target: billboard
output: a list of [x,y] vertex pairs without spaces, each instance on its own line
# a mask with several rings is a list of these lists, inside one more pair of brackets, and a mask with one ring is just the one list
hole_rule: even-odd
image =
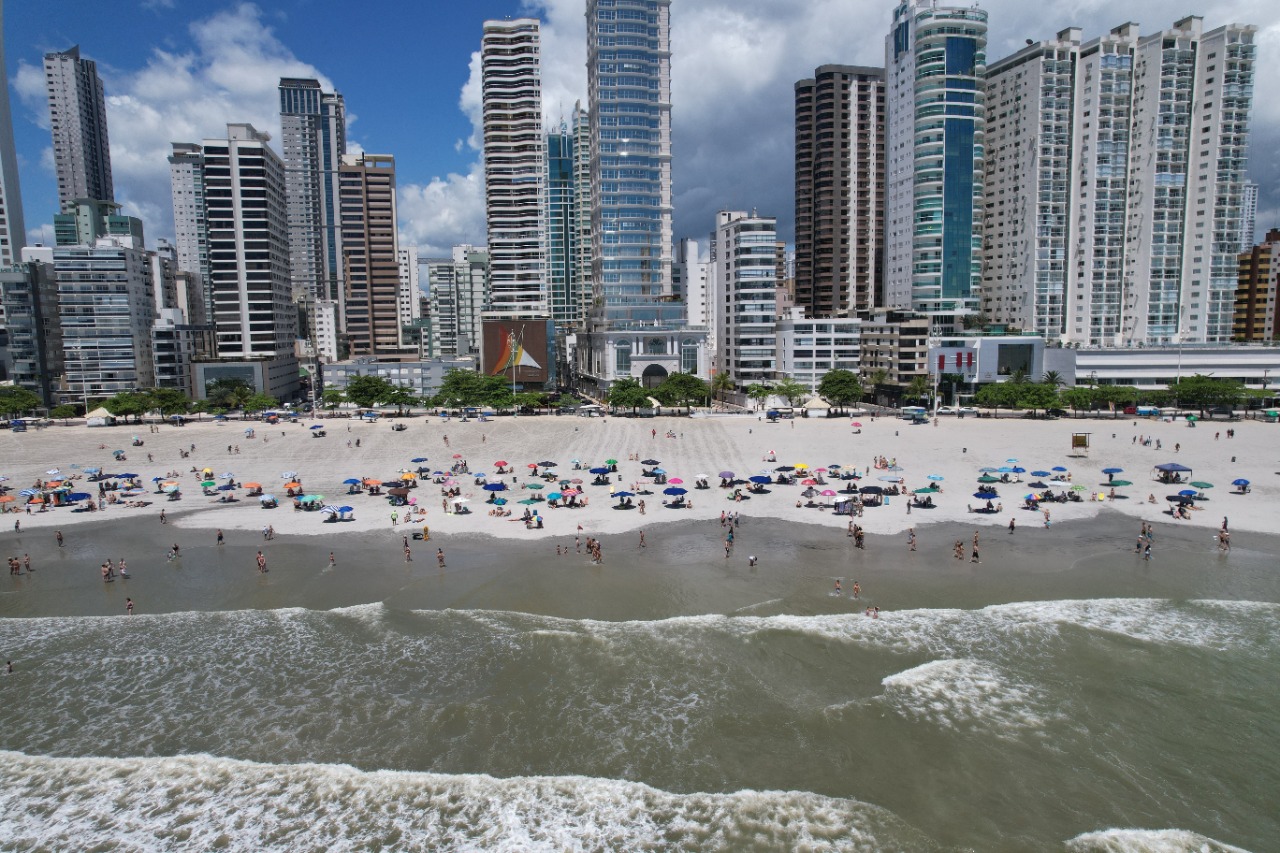
[[512,380],[518,385],[545,386],[553,382],[553,369],[548,320],[500,320],[487,318],[482,320],[482,369],[488,375],[500,375]]

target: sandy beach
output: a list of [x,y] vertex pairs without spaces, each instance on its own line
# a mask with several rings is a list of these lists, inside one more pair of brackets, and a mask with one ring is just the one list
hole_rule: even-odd
[[[138,473],[149,490],[147,507],[107,506],[106,519],[158,525],[162,509],[169,524],[181,529],[259,530],[270,524],[281,535],[349,534],[369,531],[406,532],[403,523],[394,531],[386,497],[347,493],[346,478],[389,480],[420,466],[439,471],[465,459],[472,473],[494,474],[494,461],[508,461],[518,476],[505,475],[511,518],[489,517],[486,492],[469,475],[456,478],[471,512],[463,515],[443,512],[441,486],[425,478],[410,495],[426,510],[425,522],[435,543],[462,533],[526,540],[572,535],[581,524],[584,536],[607,536],[678,520],[717,518],[722,511],[844,529],[849,519],[826,510],[797,505],[803,486],[769,486],[770,492],[735,503],[716,475],[729,470],[741,479],[783,465],[842,466],[864,475],[857,485],[889,486],[883,476],[901,476],[908,490],[939,483],[934,509],[907,511],[907,499],[897,496],[857,520],[870,533],[888,533],[943,522],[1005,527],[1013,516],[1022,527],[1043,525],[1041,515],[1021,508],[1033,471],[1067,467],[1073,484],[1107,492],[1103,467],[1121,468],[1115,478],[1130,481],[1116,501],[1049,504],[1053,523],[1092,518],[1105,509],[1148,521],[1171,521],[1165,497],[1178,489],[1153,481],[1152,467],[1173,461],[1194,469],[1186,479],[1213,483],[1187,525],[1217,529],[1226,515],[1233,530],[1273,531],[1277,494],[1276,425],[1254,422],[1185,424],[1135,420],[941,419],[938,425],[912,426],[899,419],[860,417],[860,433],[845,419],[805,419],[772,424],[747,416],[641,419],[542,416],[467,423],[420,417],[403,420],[407,430],[392,431],[392,421],[369,424],[338,418],[271,427],[255,422],[193,423],[184,427],[136,425],[94,429],[56,426],[20,434],[0,433],[0,470],[16,493],[57,468],[65,475],[96,466],[109,473]],[[683,479],[691,506],[677,511],[663,507],[663,486],[650,487],[646,512],[614,509],[606,487],[591,485],[592,475],[571,469],[574,458],[587,467],[619,459],[609,483],[619,490],[633,486],[645,467],[632,459],[657,459],[669,477]],[[544,518],[543,530],[528,530],[519,519],[529,463],[555,461],[561,478],[582,478],[589,506],[571,509],[534,505]],[[281,499],[281,507],[269,511],[237,488],[238,503],[221,503],[200,493],[198,469],[207,468],[241,482],[258,482]],[[327,525],[321,512],[294,512],[282,490],[284,472],[297,472],[306,493],[325,495],[325,503],[353,506],[353,520]],[[986,502],[973,497],[981,467],[1025,467],[1020,483],[997,485],[1004,513],[969,513]],[[3,517],[33,531],[101,521],[104,515],[59,509]],[[183,497],[175,502],[155,493],[151,478],[179,471]],[[1072,455],[1071,433],[1092,433],[1088,455]],[[869,470],[879,455],[896,462],[901,471]],[[1251,493],[1241,496],[1230,484],[1239,477],[1251,480]],[[693,490],[695,476],[709,475],[711,490]],[[309,426],[323,422],[329,435],[313,439]],[[96,493],[95,484],[81,478],[76,488]],[[113,462],[115,449],[126,450],[127,462]],[[196,446],[188,459],[178,453]],[[146,443],[130,446],[134,435]]]

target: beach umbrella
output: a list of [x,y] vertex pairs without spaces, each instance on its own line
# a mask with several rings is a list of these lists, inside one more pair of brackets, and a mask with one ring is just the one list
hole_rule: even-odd
[[562,494],[565,496],[574,496],[580,494],[581,490],[574,488],[567,488],[562,490]]
[[[606,465],[615,465],[617,464],[617,460],[615,459],[606,459],[605,462]],[[555,463],[550,463],[553,464]]]
[[795,464],[796,469],[807,469],[809,466],[805,463],[796,463],[796,466]]
[[260,502],[266,503],[267,502],[271,502],[276,500],[275,496],[270,494],[264,494],[259,497]]
[[1186,420],[1189,422],[1195,422],[1199,420],[1199,416],[1194,414],[1186,416]]
[[1047,489],[1048,487],[1044,482],[1038,481],[1029,483],[1030,488],[1043,489]]
[[1010,458],[1006,460],[1006,463],[1012,464],[1016,464],[1019,460],[1016,458]]
[[225,484],[218,487],[218,491],[226,491],[233,490],[234,486],[230,484]]
[[[1108,484],[1114,487],[1123,487],[1130,486],[1133,484],[1129,481],[1123,480],[1115,480]],[[1195,485],[1194,483],[1190,485]]]
[[646,465],[656,465],[660,464],[660,461],[655,459],[644,459],[646,460],[641,460],[641,464]]
[[403,481],[411,481],[417,479],[417,475],[412,472],[403,472],[399,478]]
[[1014,471],[1012,466],[1001,466],[995,470],[1000,473],[1013,473]]
[[1183,495],[1168,495],[1165,500],[1183,505],[1194,504],[1194,497]]
[[686,489],[679,487],[669,487],[663,491],[664,494],[676,496],[683,495],[687,493]]
[[382,481],[378,479],[374,478],[366,478],[362,481],[364,485],[373,486],[378,486],[382,485]]
[[261,484],[256,482],[247,482],[241,484],[244,488],[253,489],[258,488],[262,488]]
[[[735,475],[733,471],[729,471],[721,471],[718,476],[722,479],[732,479]],[[794,470],[793,468],[789,470]]]
[[1023,500],[1038,500],[1040,499],[1038,495],[1034,493],[1031,493],[1024,495]]
[[814,479],[806,479],[801,482],[802,485],[808,486],[812,486],[817,485],[817,481]]
[[656,474],[667,474],[666,470],[661,468],[655,468],[651,471]]
[[165,485],[162,490],[166,493],[172,494],[179,490],[179,486],[176,484],[172,484],[168,485]]
[[1016,474],[1026,473],[1026,468],[1016,466],[1012,468],[1012,473],[1018,473]]
[[1070,490],[1078,492],[1081,491],[1085,491],[1086,487],[1082,485],[1073,485]]
[[547,495],[548,500],[553,501],[559,500],[563,497],[562,493],[558,492],[552,492]]
[[286,471],[281,474],[281,479],[287,480],[291,480],[295,479],[299,474],[295,471]]
[[765,484],[771,482],[771,478],[767,476],[756,475],[749,478],[751,482],[759,484]]
[[91,499],[91,494],[80,492],[74,492],[66,495],[66,500],[71,501],[77,501]]
[[883,491],[882,487],[876,486],[866,486],[860,488],[859,492],[863,494],[881,494]]
[[1194,497],[1198,492],[1194,489],[1185,489],[1178,492],[1179,496],[1189,496]]
[[931,474],[926,476],[927,480],[938,482],[943,481],[945,477],[938,475]]
[[318,503],[324,501],[324,495],[314,494],[312,495],[307,495],[300,499],[304,502],[314,502]]
[[340,514],[341,510],[336,506],[331,505],[328,505],[321,507],[320,512],[327,514],[335,515]]
[[296,481],[284,483],[283,487],[287,489],[292,488],[299,488],[301,484]]
[[0,495],[0,503],[14,502],[16,499],[13,495]]
[[877,478],[882,481],[895,483],[903,481],[903,478],[895,475],[884,475]]
[[836,491],[828,489],[820,492],[821,496],[828,497],[836,496]]
[[151,482],[155,483],[164,481],[166,479],[163,477],[157,476],[152,478],[151,477]]
[[989,475],[984,475],[978,479],[978,483],[995,483],[1000,482],[999,478],[994,477]]
[[115,475],[117,478],[130,480],[137,479],[140,475],[136,473],[123,473]]
[[1117,467],[1110,467],[1102,469],[1102,473],[1107,474],[1113,474],[1122,473],[1124,469]]
[[45,499],[41,496],[37,496],[31,498],[27,503],[36,504],[41,504],[45,503]]
[[[543,461],[537,464],[542,467],[557,467],[557,463],[553,461]],[[615,464],[608,460],[606,464]]]
[[997,468],[989,466],[985,466],[978,469],[980,474],[981,473],[987,474],[997,472],[998,470]]
[[1046,477],[1051,476],[1051,473],[1048,471],[1032,471],[1031,474],[1036,477]]
[[427,457],[416,457],[410,460],[413,463],[420,463],[424,462],[429,461]]
[[505,460],[498,460],[493,463],[494,467],[506,467],[509,463]]
[[609,469],[605,467],[598,467],[589,469],[590,473],[599,475],[600,474],[605,474],[609,473]]
[[537,463],[528,463],[526,466],[527,468],[534,469],[538,467]]
[[998,492],[983,490],[973,493],[973,497],[982,500],[989,500],[999,498]]
[[787,466],[779,466],[773,470],[784,472],[790,472],[795,470],[795,466]]
[[525,499],[517,502],[524,505],[533,505],[538,503],[538,501],[533,499]]
[[524,488],[538,490],[544,489],[544,484],[540,483],[529,483],[524,485]]
[[211,488],[217,485],[216,481],[210,480],[202,481],[199,485],[203,488]]
[[860,422],[855,421],[850,424],[851,427],[860,428],[864,425]]
[[315,430],[319,430],[325,428],[320,424],[315,424],[317,425],[313,425],[308,429]]
[[1057,472],[1065,472],[1069,469],[1063,466],[1055,466],[1050,470]]
[[1189,485],[1196,488],[1201,489],[1208,489],[1213,488],[1213,484],[1208,482],[1202,481],[1192,481]]
[[574,478],[570,480],[570,483],[577,485],[582,484],[583,480],[580,478]]
[[[635,495],[632,492],[623,490],[624,491],[619,491],[614,494],[614,497],[619,498],[632,497]],[[548,497],[551,498],[550,494]]]
[[932,486],[921,488],[913,491],[913,494],[935,494],[938,490]]
[[482,487],[486,490],[494,492],[503,491],[507,488],[505,483],[497,482],[493,483],[489,483]]
[[506,498],[497,498],[492,502],[498,506],[504,506],[508,502]]
[[1235,486],[1240,487],[1248,486],[1251,482],[1247,479],[1239,478],[1240,479],[1233,480],[1231,484]]
[[452,458],[455,459],[461,459],[463,455],[459,454],[453,454]]
[[360,480],[356,478],[349,478],[345,480],[344,479],[343,484],[348,485],[356,485],[360,484]]
[[683,484],[684,481],[680,478],[669,478],[668,482],[672,484],[678,485]]
[[342,506],[338,508],[341,514],[350,513],[354,511],[354,508],[350,506]]

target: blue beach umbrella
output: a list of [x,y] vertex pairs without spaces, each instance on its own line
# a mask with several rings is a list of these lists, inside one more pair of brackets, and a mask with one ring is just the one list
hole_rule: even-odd
[[973,497],[982,500],[988,500],[995,499],[999,497],[998,493],[984,490],[973,493]]
[[1002,466],[996,469],[998,473],[1013,473],[1014,471],[1013,466]]
[[749,478],[751,482],[759,484],[765,484],[771,482],[771,478],[767,476],[756,475]]
[[344,479],[343,484],[350,485],[359,485],[361,482],[361,480],[354,478],[349,478],[345,480]]
[[483,486],[485,490],[493,492],[503,491],[507,489],[506,484],[501,482],[495,482],[493,483],[488,483]]
[[340,513],[344,514],[353,512],[354,508],[350,506],[342,506],[338,508]]
[[1006,463],[1010,464],[1014,464],[1018,463],[1019,460],[1016,458],[1008,458],[1007,460],[1006,458]]
[[926,476],[927,480],[938,482],[943,481],[945,477],[938,475],[931,474]]
[[421,463],[429,460],[425,457],[416,457],[411,460],[412,463]]
[[1032,476],[1039,477],[1046,477],[1051,476],[1049,471],[1038,470],[1031,472]]
[[[553,501],[559,500],[564,496],[559,492],[552,492],[547,495],[548,500]],[[619,493],[619,496],[628,494],[630,493]]]
[[1102,469],[1102,473],[1107,474],[1112,474],[1123,473],[1123,469],[1118,467],[1110,467]]
[[91,495],[87,493],[78,492],[76,493],[71,493],[66,496],[66,500],[71,501],[77,501],[91,499]]
[[271,502],[276,500],[275,496],[270,494],[264,494],[259,497],[260,502],[266,503],[267,502]]
[[663,493],[669,495],[677,496],[686,494],[687,490],[680,487],[670,487],[666,489],[665,488]]
[[1182,496],[1195,496],[1198,492],[1194,489],[1186,489],[1178,491],[1178,494]]
[[617,498],[634,497],[634,493],[625,490],[623,491],[619,491],[614,494],[614,497]]
[[1065,472],[1069,469],[1063,466],[1054,466],[1051,470],[1055,472]]
[[228,491],[234,489],[234,486],[230,484],[225,484],[218,487],[217,488],[218,491]]
[[1012,469],[1012,473],[1019,473],[1017,474],[1025,473],[1026,469],[1015,465]]
[[990,473],[997,472],[999,469],[989,466],[985,466],[978,469],[980,473]]
[[507,504],[507,499],[503,498],[498,498],[493,502],[497,505],[501,506]]
[[[115,475],[118,479],[137,479],[140,475],[136,473],[123,473]],[[157,481],[163,478],[156,478]]]
[[597,467],[589,469],[589,473],[596,474],[606,474],[611,473],[607,467]]
[[39,491],[35,489],[25,489],[19,492],[19,496],[26,497],[30,497],[38,495]]
[[1241,478],[1232,481],[1232,485],[1240,487],[1247,486],[1250,484],[1250,481],[1246,479]]

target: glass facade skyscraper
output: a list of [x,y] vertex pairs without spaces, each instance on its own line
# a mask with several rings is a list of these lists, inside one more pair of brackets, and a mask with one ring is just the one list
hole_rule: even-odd
[[610,326],[682,322],[683,306],[671,300],[672,221],[670,61],[670,0],[587,0],[588,76],[591,159],[593,281],[596,301]]
[[546,198],[547,274],[551,316],[558,327],[579,327],[584,319],[589,296],[584,290],[578,258],[579,233],[575,187],[575,139],[563,123],[559,130],[548,134],[546,141]]
[[890,306],[937,315],[975,313],[978,308],[981,277],[984,147],[986,116],[985,85],[987,13],[979,8],[943,6],[935,0],[903,0],[894,11],[892,29],[886,40],[888,140],[886,298]]

